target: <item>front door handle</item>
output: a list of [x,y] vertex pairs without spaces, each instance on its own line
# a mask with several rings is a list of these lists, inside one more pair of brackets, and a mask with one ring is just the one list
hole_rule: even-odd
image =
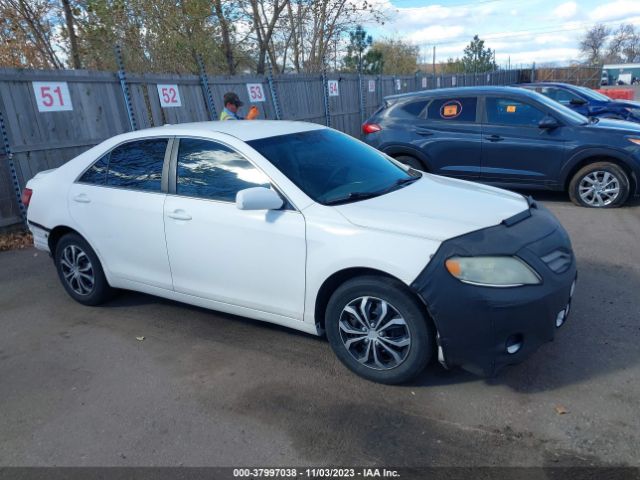
[[190,215],[183,210],[175,210],[175,211],[168,213],[167,216],[173,219],[187,221],[192,219],[191,215]]
[[80,203],[90,203],[91,201],[89,197],[86,194],[82,193],[81,194],[75,195],[73,198],[74,201]]
[[504,140],[504,138],[498,135],[494,135],[496,134],[485,137],[485,139],[491,142],[498,142]]

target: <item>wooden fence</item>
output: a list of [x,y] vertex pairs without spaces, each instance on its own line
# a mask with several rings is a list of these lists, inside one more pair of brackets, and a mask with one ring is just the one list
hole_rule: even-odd
[[[226,91],[235,91],[246,104],[250,104],[247,84],[261,84],[264,101],[258,104],[261,113],[259,118],[297,120],[326,124],[356,137],[360,137],[360,127],[363,120],[369,117],[387,95],[426,89],[471,85],[500,85],[516,83],[520,80],[520,72],[516,70],[487,73],[430,76],[422,73],[408,76],[363,76],[336,73],[266,76],[248,75],[228,77],[222,76],[189,75],[129,74],[122,78],[117,73],[76,70],[50,71],[0,69],[0,122],[3,134],[0,144],[0,227],[21,222],[22,218],[16,192],[39,171],[57,167],[107,138],[131,130],[131,118],[137,129],[176,123],[212,120],[223,109],[222,98]],[[57,111],[40,111],[34,82],[66,82],[73,110]],[[179,92],[181,107],[163,108],[157,89],[158,84],[175,85]],[[329,95],[328,83],[338,84],[337,95]],[[12,176],[15,172],[19,188],[15,189]],[[10,159],[16,167],[10,169]]]

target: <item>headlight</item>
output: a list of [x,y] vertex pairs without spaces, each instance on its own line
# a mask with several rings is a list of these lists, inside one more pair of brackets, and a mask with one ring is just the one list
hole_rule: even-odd
[[516,286],[541,284],[540,276],[528,265],[517,257],[503,256],[483,256],[481,257],[451,257],[445,263],[447,269],[451,274],[462,282],[481,286],[500,287],[512,287]]

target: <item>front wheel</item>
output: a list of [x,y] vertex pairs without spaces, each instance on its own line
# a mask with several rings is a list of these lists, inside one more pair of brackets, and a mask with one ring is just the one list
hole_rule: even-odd
[[595,208],[612,208],[621,206],[627,200],[630,190],[630,184],[629,179],[625,172],[616,164],[609,162],[597,162],[585,166],[576,173],[572,179],[569,186],[569,194],[571,199],[576,205]]
[[58,242],[55,249],[54,259],[60,280],[68,294],[75,300],[84,305],[98,305],[109,299],[113,292],[107,281],[97,255],[87,242],[79,235],[72,232],[63,236]]
[[413,378],[423,370],[431,358],[434,350],[434,340],[429,321],[423,309],[411,293],[397,280],[380,277],[361,277],[346,282],[335,291],[328,303],[325,320],[325,324],[328,340],[335,354],[352,371],[369,380],[387,384],[396,384],[405,382]]

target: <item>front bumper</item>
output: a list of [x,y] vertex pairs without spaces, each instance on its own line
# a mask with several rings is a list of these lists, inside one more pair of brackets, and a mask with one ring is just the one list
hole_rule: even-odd
[[[550,212],[532,202],[529,210],[510,218],[500,224],[444,241],[428,265],[413,283],[412,287],[424,301],[437,327],[443,362],[448,366],[459,366],[471,372],[486,376],[494,376],[503,366],[520,362],[544,343],[553,340],[557,328],[556,321],[560,312],[565,311],[564,318],[568,314],[577,271],[569,237],[564,229]],[[480,255],[505,255],[518,256],[536,270],[543,280],[539,285],[505,288],[486,287],[464,284],[446,271],[445,261],[452,256],[476,256]],[[519,342],[521,347],[513,352]]]

